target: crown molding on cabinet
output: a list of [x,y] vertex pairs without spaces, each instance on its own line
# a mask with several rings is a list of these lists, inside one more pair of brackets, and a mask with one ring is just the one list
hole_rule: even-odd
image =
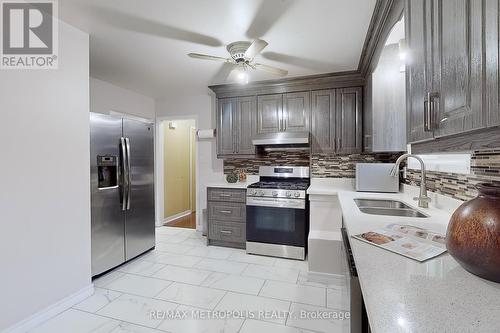
[[347,71],[345,72],[340,72],[306,76],[289,78],[274,80],[269,80],[253,82],[245,85],[235,84],[214,85],[209,87],[216,94],[218,98],[248,96],[270,94],[295,92],[304,91],[325,89],[364,86],[364,78],[360,75],[358,71]]
[[394,25],[402,16],[404,9],[404,0],[377,0],[362,51],[357,72],[365,77],[373,72],[383,48],[387,37],[390,33]]

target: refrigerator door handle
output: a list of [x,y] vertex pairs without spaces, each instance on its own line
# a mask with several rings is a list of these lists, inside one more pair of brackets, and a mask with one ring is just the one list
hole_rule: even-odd
[[129,137],[125,138],[126,147],[127,159],[127,183],[128,187],[127,192],[127,200],[126,209],[130,211],[131,199],[131,170],[130,151],[130,142]]
[[124,211],[126,210],[126,206],[128,193],[128,181],[127,172],[128,174],[126,163],[127,158],[126,151],[126,142],[124,137],[121,137],[120,140],[121,160],[121,176],[122,180],[121,189],[121,200],[122,198],[121,206],[121,210]]

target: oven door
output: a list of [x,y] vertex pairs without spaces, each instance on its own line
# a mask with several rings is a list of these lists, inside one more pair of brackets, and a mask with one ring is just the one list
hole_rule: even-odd
[[305,248],[308,228],[307,200],[293,199],[265,198],[247,197],[247,217],[246,232],[247,242],[263,243],[285,245]]

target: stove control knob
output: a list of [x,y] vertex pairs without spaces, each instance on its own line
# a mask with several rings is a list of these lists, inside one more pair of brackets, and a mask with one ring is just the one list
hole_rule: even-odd
[[250,193],[251,195],[256,196],[257,194],[257,190],[252,190]]
[[278,196],[278,192],[277,191],[273,191],[272,194],[273,197],[277,197]]
[[287,190],[286,195],[287,197],[291,197],[292,196],[292,192],[288,191]]
[[295,192],[294,195],[296,198],[300,197],[300,193],[299,192]]
[[264,191],[259,191],[258,195],[260,196],[264,196]]

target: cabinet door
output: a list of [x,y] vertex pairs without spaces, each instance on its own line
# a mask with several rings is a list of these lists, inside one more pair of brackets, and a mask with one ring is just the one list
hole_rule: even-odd
[[337,106],[336,110],[337,116],[336,122],[337,124],[336,134],[337,140],[337,153],[358,153],[362,152],[362,88],[360,87],[337,89],[336,96]]
[[284,94],[283,99],[284,106],[283,113],[283,126],[282,130],[288,132],[310,132],[310,92],[297,92],[295,93],[290,93]]
[[257,133],[261,134],[264,133],[273,133],[281,131],[282,126],[283,94],[273,94],[271,95],[266,95],[258,96],[257,121]]
[[435,19],[433,33],[433,48],[438,52],[433,52],[434,56],[433,63],[434,91],[439,93],[439,97],[432,103],[433,117],[436,122],[434,126],[436,136],[446,136],[484,127],[485,123],[482,99],[483,73],[483,44],[482,40],[483,34],[483,1],[457,0],[450,0],[446,1],[433,1],[433,10]]
[[496,126],[500,125],[500,56],[499,39],[500,41],[500,23],[499,19],[500,13],[500,0],[491,0],[486,2],[485,19],[485,35],[486,85],[486,120],[487,126]]
[[425,117],[425,103],[427,92],[431,91],[432,76],[431,73],[431,54],[430,50],[431,44],[431,0],[406,0],[405,6],[406,38],[409,57],[406,66],[406,80],[407,92],[406,96],[407,120],[407,132],[408,142],[411,143],[432,139],[433,135],[432,129],[424,127]]
[[228,98],[224,99],[218,99],[217,124],[217,155],[230,155],[235,153],[235,143],[234,122],[234,118],[236,113],[237,107],[236,98]]
[[312,101],[312,153],[334,153],[336,148],[335,144],[336,134],[336,99],[335,90],[321,90],[317,91],[312,91],[311,95]]
[[255,133],[256,105],[256,97],[241,97],[237,99],[237,117],[234,129],[236,137],[236,153],[240,155],[251,155],[255,154],[255,147],[252,143],[252,139]]

